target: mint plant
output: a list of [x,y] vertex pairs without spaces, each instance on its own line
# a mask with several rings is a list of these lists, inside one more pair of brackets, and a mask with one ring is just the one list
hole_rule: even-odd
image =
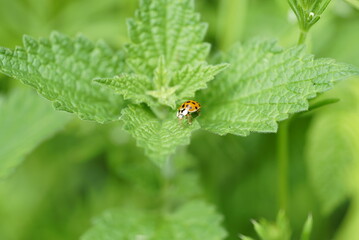
[[[213,240],[222,239],[226,236],[226,232],[219,226],[221,219],[215,212],[213,207],[201,201],[193,201],[182,206],[171,214],[159,215],[155,212],[146,212],[128,207],[121,209],[112,210],[104,213],[101,217],[95,220],[95,227],[91,229],[82,236],[81,240],[110,239],[142,239],[140,238],[162,240],[168,239],[179,240],[184,239],[189,236],[194,240],[206,239]],[[189,216],[192,216],[189,221]]]
[[328,59],[320,59],[314,60],[312,55],[306,54],[303,46],[295,47],[285,50],[278,47],[274,42],[256,40],[243,45],[236,45],[222,60],[231,63],[231,68],[223,74],[201,95],[201,101],[211,106],[199,120],[203,128],[221,135],[229,133],[247,136],[251,131],[262,132],[277,132],[277,121],[287,119],[288,115],[297,112],[308,110],[308,99],[315,97],[317,93],[325,91],[331,88],[334,82],[356,73],[358,70],[345,64],[341,64]]
[[[99,123],[118,122],[136,140],[137,144],[154,163],[159,166],[164,179],[163,189],[173,186],[173,160],[181,154],[178,148],[189,144],[192,132],[201,129],[220,135],[229,134],[247,136],[252,132],[273,133],[278,131],[278,122],[287,119],[292,115],[309,109],[309,100],[332,88],[337,81],[359,74],[359,68],[330,59],[317,59],[307,51],[304,45],[306,34],[319,18],[330,1],[288,1],[297,17],[302,33],[297,46],[283,49],[273,40],[254,39],[236,45],[213,60],[209,62],[210,45],[203,40],[208,26],[200,20],[200,15],[194,11],[194,0],[142,0],[134,18],[128,21],[130,41],[123,49],[113,50],[103,41],[93,42],[81,35],[73,39],[58,32],[53,32],[50,37],[37,40],[29,36],[23,36],[23,46],[15,49],[0,48],[0,71],[32,87],[40,94],[52,102],[55,109],[75,113],[80,119],[95,121]],[[189,239],[222,239],[227,235],[220,225],[221,218],[211,206],[202,200],[178,203],[165,197],[164,206],[150,206],[159,211],[129,209],[121,208],[109,211],[95,221],[94,226],[83,235],[83,239],[129,238],[144,239]],[[202,104],[201,113],[191,124],[185,121],[180,124],[176,118],[176,107],[187,99],[194,99]],[[290,239],[289,230],[283,218],[278,218],[282,239]],[[266,240],[268,224],[254,224],[257,231],[262,238]],[[15,166],[19,159],[5,161],[5,169]],[[45,138],[55,131],[45,131],[40,140]],[[185,200],[196,198],[195,194],[189,194]],[[66,119],[59,122],[59,128],[66,123]],[[302,238],[308,239],[309,233]]]
[[[289,221],[286,216],[284,212],[279,212],[276,219],[275,223],[270,222],[264,219],[262,219],[259,221],[252,220],[252,223],[257,234],[261,240],[290,240],[292,235],[290,226]],[[313,220],[311,215],[309,215],[306,220],[303,227],[300,240],[310,240],[310,235],[312,230]],[[255,240],[252,238],[244,235],[240,235],[241,240]]]
[[193,126],[178,126],[175,117],[175,106],[185,99],[193,98],[197,91],[204,88],[220,72],[231,65],[227,71],[209,85],[207,89],[197,95],[203,107],[203,114],[198,120],[203,129],[222,135],[228,133],[247,136],[251,131],[264,132],[275,132],[277,128],[277,121],[284,120],[290,114],[308,109],[307,99],[313,98],[317,93],[329,90],[334,82],[358,73],[356,68],[327,59],[316,59],[305,53],[304,47],[296,47],[285,50],[281,49],[272,41],[254,40],[242,45],[238,45],[224,55],[217,65],[210,65],[206,61],[209,51],[209,44],[202,42],[207,26],[199,21],[199,14],[195,13],[193,1],[157,1],[142,1],[134,19],[128,21],[131,42],[124,50],[114,51],[103,42],[93,43],[82,36],[72,39],[59,33],[53,33],[50,38],[37,41],[27,36],[23,37],[24,47],[13,50],[0,48],[0,68],[2,72],[33,87],[42,95],[52,101],[56,109],[76,113],[81,119],[97,121],[101,123],[121,119],[124,123],[127,130],[136,138],[138,143],[155,163],[160,165],[174,153],[177,146],[189,144],[190,133],[200,127],[196,122]]
[[321,15],[327,7],[331,0],[288,0],[288,2],[291,8],[295,14],[297,18],[299,27],[301,32],[300,31],[300,36],[298,42],[299,43],[304,43],[307,34],[310,29],[315,23],[319,21]]
[[123,103],[123,97],[112,94],[93,84],[91,79],[101,76],[114,75],[122,71],[125,67],[124,56],[121,51],[114,52],[106,43],[99,41],[96,45],[84,37],[80,36],[73,40],[62,34],[55,32],[47,39],[41,39],[38,41],[28,36],[23,37],[24,48],[18,48],[13,51],[3,48],[0,49],[0,66],[2,72],[10,76],[18,79],[24,83],[33,87],[42,95],[53,102],[55,109],[76,113],[81,119],[102,122],[118,119],[119,111]]

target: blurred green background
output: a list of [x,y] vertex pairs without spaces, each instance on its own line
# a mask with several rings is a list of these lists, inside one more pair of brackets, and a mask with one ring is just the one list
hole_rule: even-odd
[[[161,173],[144,155],[142,149],[137,148],[134,140],[116,123],[102,125],[80,120],[74,117],[60,131],[52,134],[26,156],[23,163],[7,178],[0,181],[0,239],[8,240],[27,239],[76,239],[91,226],[91,219],[107,209],[131,202],[144,206],[151,206],[157,203],[162,182]],[[297,240],[305,220],[311,212],[314,221],[312,239],[359,240],[359,78],[340,83],[334,90],[320,96],[319,98],[340,98],[339,102],[319,109],[307,115],[303,114],[293,118],[290,125],[289,150],[290,157],[288,187],[289,191],[288,214],[294,236]],[[178,180],[184,187],[205,197],[224,217],[223,225],[229,233],[228,239],[238,239],[238,233],[255,236],[250,220],[262,218],[274,220],[278,212],[276,144],[277,134],[253,134],[246,138],[230,135],[222,137],[198,130],[193,136],[189,148],[180,150],[177,158],[183,158],[195,173],[193,178],[180,174]],[[126,0],[0,0],[0,46],[11,48],[21,45],[22,36],[26,34],[36,37],[47,37],[53,29],[72,36],[81,33],[93,40],[103,39],[114,48],[122,48],[128,41],[126,19],[132,17],[139,1]],[[212,53],[228,50],[233,43],[257,37],[277,39],[284,48],[297,44],[298,32],[295,18],[285,0],[196,0],[196,9],[209,24],[206,40],[212,44]],[[308,48],[316,57],[326,57],[359,66],[359,5],[357,1],[332,0],[321,20],[312,28],[307,40]],[[0,74],[0,94],[4,100],[16,89],[25,88],[17,81]],[[193,184],[199,178],[200,188]],[[0,138],[8,138],[0,132]],[[5,116],[0,111],[0,119]],[[50,106],[50,102],[41,100]]]

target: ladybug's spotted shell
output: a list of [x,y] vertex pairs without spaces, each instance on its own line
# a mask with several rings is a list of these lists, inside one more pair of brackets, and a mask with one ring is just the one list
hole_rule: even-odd
[[185,102],[178,108],[179,110],[183,109],[187,109],[189,113],[193,112],[197,112],[200,108],[201,107],[199,103],[195,101],[191,100],[189,100]]
[[189,100],[185,102],[178,108],[177,115],[178,118],[181,119],[186,116],[190,116],[190,113],[197,112],[199,111],[201,106],[200,105],[198,102],[191,100]]

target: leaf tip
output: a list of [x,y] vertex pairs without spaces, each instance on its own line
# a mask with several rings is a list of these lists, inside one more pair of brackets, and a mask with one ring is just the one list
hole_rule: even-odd
[[38,45],[38,43],[35,39],[28,35],[24,35],[23,38],[23,43],[26,50],[28,50],[33,49],[31,50],[37,49]]

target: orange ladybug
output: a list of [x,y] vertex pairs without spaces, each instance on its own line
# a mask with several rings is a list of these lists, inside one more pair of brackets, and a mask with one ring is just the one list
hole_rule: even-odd
[[177,118],[180,120],[182,119],[186,116],[188,120],[188,121],[191,125],[191,113],[198,112],[200,112],[201,105],[196,101],[193,100],[189,100],[185,102],[178,108],[177,114]]

